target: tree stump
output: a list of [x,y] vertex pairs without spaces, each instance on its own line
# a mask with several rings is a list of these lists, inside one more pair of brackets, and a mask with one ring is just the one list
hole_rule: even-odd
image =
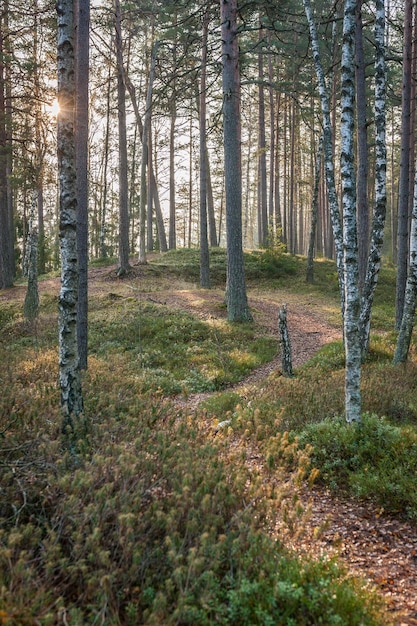
[[284,304],[279,311],[278,320],[278,324],[279,328],[281,349],[282,355],[282,368],[284,376],[293,377],[292,363],[292,359],[291,346],[287,323],[287,318],[286,305]]

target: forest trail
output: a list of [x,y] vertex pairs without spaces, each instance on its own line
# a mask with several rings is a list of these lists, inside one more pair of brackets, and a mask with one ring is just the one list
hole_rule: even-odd
[[[303,534],[294,541],[293,548],[300,554],[312,555],[317,558],[337,555],[351,573],[366,579],[379,590],[386,600],[395,626],[417,626],[417,527],[386,515],[371,504],[339,498],[324,488],[316,486],[311,489],[305,486],[300,494],[303,504],[311,509],[311,514],[305,523]],[[272,361],[260,367],[243,380],[229,389],[238,392],[244,401],[258,385],[266,383],[269,374],[281,369],[278,339],[278,309],[286,302],[294,368],[300,366],[315,354],[323,345],[341,338],[340,328],[332,324],[318,302],[280,290],[267,293],[248,289],[248,300],[256,323],[262,332],[277,338],[277,355]],[[140,280],[144,270],[135,268],[131,276],[122,280],[116,277],[114,268],[106,267],[89,269],[89,294],[101,296],[112,293],[120,297],[135,297],[140,301],[149,301],[184,310],[201,318],[227,316],[223,302],[225,293],[220,289],[202,290],[189,284],[172,282],[169,287],[165,280],[149,289],[149,282]],[[206,393],[176,398],[175,403],[181,412],[195,413],[200,402],[212,394]],[[39,294],[59,295],[59,276],[39,281]],[[26,289],[23,285],[0,291],[0,300],[24,301]],[[251,446],[246,449],[247,462],[263,472],[262,454]],[[280,533],[279,528],[271,528],[271,533]]]

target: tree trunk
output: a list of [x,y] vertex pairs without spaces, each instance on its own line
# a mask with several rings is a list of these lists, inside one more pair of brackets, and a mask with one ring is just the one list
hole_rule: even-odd
[[414,323],[416,309],[417,289],[417,176],[416,174],[414,189],[414,198],[411,224],[410,241],[409,266],[408,270],[402,319],[394,356],[394,363],[401,363],[406,362],[408,355]]
[[346,0],[344,12],[341,78],[342,85],[341,104],[341,172],[343,216],[343,244],[344,256],[343,260],[345,295],[344,326],[345,358],[345,411],[347,423],[359,422],[361,418],[361,395],[360,390],[361,368],[361,352],[359,332],[359,302],[358,261],[354,159],[354,113],[355,91],[355,72],[354,53],[356,0]]
[[75,106],[74,61],[74,30],[73,25],[74,13],[73,0],[58,0],[57,6],[58,24],[58,99],[60,110],[57,120],[57,145],[59,184],[61,275],[61,286],[59,298],[59,373],[61,392],[61,404],[63,415],[62,431],[69,438],[71,447],[75,443],[79,428],[78,420],[83,411],[83,403],[79,368],[78,368],[77,323],[78,272],[77,261],[77,199],[74,120]]
[[169,214],[169,249],[176,249],[176,209],[175,186],[175,133],[176,111],[175,102],[171,102],[170,130],[170,168],[169,189],[170,193],[169,198],[169,205],[170,209]]
[[265,109],[264,73],[262,44],[263,38],[263,29],[259,30],[259,44],[261,47],[258,53],[258,78],[259,84],[258,91],[259,95],[258,114],[258,235],[259,245],[262,247],[266,246],[268,239],[268,209],[267,186],[266,157]]
[[365,64],[363,41],[362,6],[363,0],[361,0],[357,3],[355,32],[356,38],[356,88],[357,132],[357,210],[358,244],[359,283],[362,290],[365,280],[367,265],[369,242],[369,222],[368,191],[368,148],[366,102],[366,87]]
[[279,327],[280,339],[282,355],[282,368],[284,376],[293,377],[292,360],[292,356],[290,338],[288,330],[287,322],[286,305],[283,305],[279,311],[278,323]]
[[119,148],[119,248],[118,252],[119,256],[119,260],[117,274],[122,276],[128,273],[130,269],[129,258],[129,221],[128,198],[128,171],[127,148],[126,115],[126,100],[124,79],[123,56],[123,43],[121,27],[121,15],[120,0],[114,0],[115,20],[115,37],[117,72],[117,90],[118,112]]
[[155,42],[152,49],[151,63],[147,88],[146,107],[143,124],[142,145],[141,177],[140,178],[141,183],[140,200],[140,226],[139,249],[139,255],[138,262],[141,264],[147,264],[146,249],[146,223],[148,194],[146,173],[148,161],[148,141],[150,129],[151,119],[152,99],[153,85],[156,61],[159,43]]
[[396,329],[400,327],[403,314],[405,287],[407,276],[408,250],[409,191],[410,157],[411,106],[411,67],[412,61],[411,57],[412,51],[412,0],[405,0],[404,27],[403,62],[402,108],[401,123],[401,151],[400,170],[397,244],[397,272],[396,295]]
[[318,205],[320,182],[321,164],[322,156],[323,139],[321,135],[316,157],[315,168],[314,188],[313,193],[311,213],[311,222],[307,260],[307,265],[306,280],[309,284],[314,282],[314,253],[317,231]]
[[10,149],[7,130],[6,91],[6,74],[5,53],[5,46],[3,32],[3,20],[0,18],[0,288],[12,287],[14,278],[12,268],[13,263],[10,257],[10,239],[13,239],[13,233],[10,229],[9,210],[8,197],[9,193],[8,184],[8,153]]
[[106,235],[107,233],[106,223],[107,213],[107,177],[109,154],[110,124],[110,106],[111,84],[111,67],[109,63],[109,72],[106,97],[106,121],[104,145],[103,157],[102,176],[101,184],[103,189],[101,207],[100,233],[99,240],[100,257],[104,259],[107,257]]
[[206,10],[203,19],[202,52],[201,66],[199,115],[200,129],[200,286],[203,288],[210,288],[210,282],[209,253],[208,238],[207,205],[207,157],[206,134],[206,80],[207,58],[207,47],[209,16],[208,10]]
[[386,84],[385,49],[385,0],[376,0],[375,39],[375,204],[370,242],[368,264],[365,283],[361,295],[361,305],[359,325],[360,331],[360,341],[363,356],[367,351],[369,344],[371,312],[380,266],[386,214],[387,195],[386,186],[387,153],[386,146]]
[[223,70],[222,75],[223,99],[224,143],[224,160],[226,195],[227,268],[227,289],[226,298],[229,321],[251,321],[252,317],[248,307],[245,282],[242,240],[241,138],[239,53],[237,31],[237,0],[220,0],[220,8]]
[[76,118],[75,134],[76,140],[77,211],[77,243],[78,265],[78,315],[77,332],[79,363],[79,367],[83,370],[87,369],[88,351],[88,127],[89,105],[89,37],[90,9],[90,0],[76,0]]
[[333,139],[333,131],[330,113],[330,105],[323,67],[321,61],[317,34],[312,12],[311,7],[310,0],[303,0],[304,7],[309,25],[314,61],[318,83],[323,119],[323,142],[326,178],[328,198],[330,209],[333,236],[336,250],[336,258],[341,298],[341,308],[343,314],[345,293],[344,282],[343,240],[342,227],[335,181],[334,170]]

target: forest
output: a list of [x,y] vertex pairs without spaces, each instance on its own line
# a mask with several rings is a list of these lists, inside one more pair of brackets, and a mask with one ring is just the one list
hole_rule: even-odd
[[417,624],[417,344],[413,334],[417,292],[417,175],[415,145],[417,52],[417,4],[409,0],[256,1],[220,0],[115,0],[99,3],[89,0],[2,0],[0,15],[0,625],[223,625]]

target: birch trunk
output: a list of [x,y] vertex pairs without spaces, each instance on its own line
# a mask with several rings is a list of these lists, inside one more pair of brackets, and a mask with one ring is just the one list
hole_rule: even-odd
[[354,53],[356,0],[346,0],[344,11],[342,58],[341,75],[341,170],[343,221],[343,247],[344,255],[343,260],[345,295],[344,328],[345,358],[345,413],[347,422],[359,422],[361,413],[361,395],[360,390],[361,368],[361,354],[359,330],[359,306],[358,259],[354,157],[354,117],[355,95],[355,72]]
[[313,55],[319,90],[323,120],[323,143],[326,179],[328,196],[336,254],[336,260],[341,298],[341,308],[343,314],[344,308],[344,285],[343,262],[343,242],[342,227],[335,181],[333,147],[333,132],[330,111],[330,104],[328,90],[326,85],[325,76],[321,60],[317,33],[312,11],[310,0],[303,0],[304,8],[309,26]]
[[394,359],[394,363],[406,362],[408,355],[414,323],[416,307],[417,289],[417,165],[414,186],[414,195],[411,225],[409,251],[409,265],[406,285],[402,320],[395,350]]
[[58,99],[60,110],[57,119],[57,144],[59,187],[61,269],[61,286],[59,298],[59,374],[61,393],[61,404],[63,415],[63,433],[73,439],[77,431],[77,421],[83,411],[83,403],[78,365],[77,332],[77,306],[78,284],[77,249],[76,233],[77,229],[77,202],[74,123],[75,105],[74,61],[74,36],[73,25],[74,13],[73,0],[59,0],[57,4],[58,26]]
[[367,352],[369,345],[371,315],[375,289],[377,284],[380,266],[385,223],[387,198],[386,183],[387,152],[386,147],[386,78],[385,55],[385,0],[376,0],[375,37],[375,203],[371,233],[367,271],[364,285],[361,296],[361,305],[359,326],[360,330],[360,340],[362,355]]
[[358,254],[360,287],[363,288],[367,269],[367,264],[369,244],[369,216],[368,193],[368,142],[366,104],[367,104],[366,93],[365,58],[363,40],[362,8],[363,0],[361,0],[357,3],[355,32],[356,48],[356,91],[357,129],[357,210],[358,232]]
[[396,328],[399,329],[402,320],[404,301],[405,287],[407,276],[408,238],[409,192],[410,160],[411,103],[411,68],[412,62],[411,58],[412,50],[412,0],[405,0],[404,19],[403,69],[402,104],[401,127],[401,150],[399,190],[397,236],[397,273],[396,296]]

